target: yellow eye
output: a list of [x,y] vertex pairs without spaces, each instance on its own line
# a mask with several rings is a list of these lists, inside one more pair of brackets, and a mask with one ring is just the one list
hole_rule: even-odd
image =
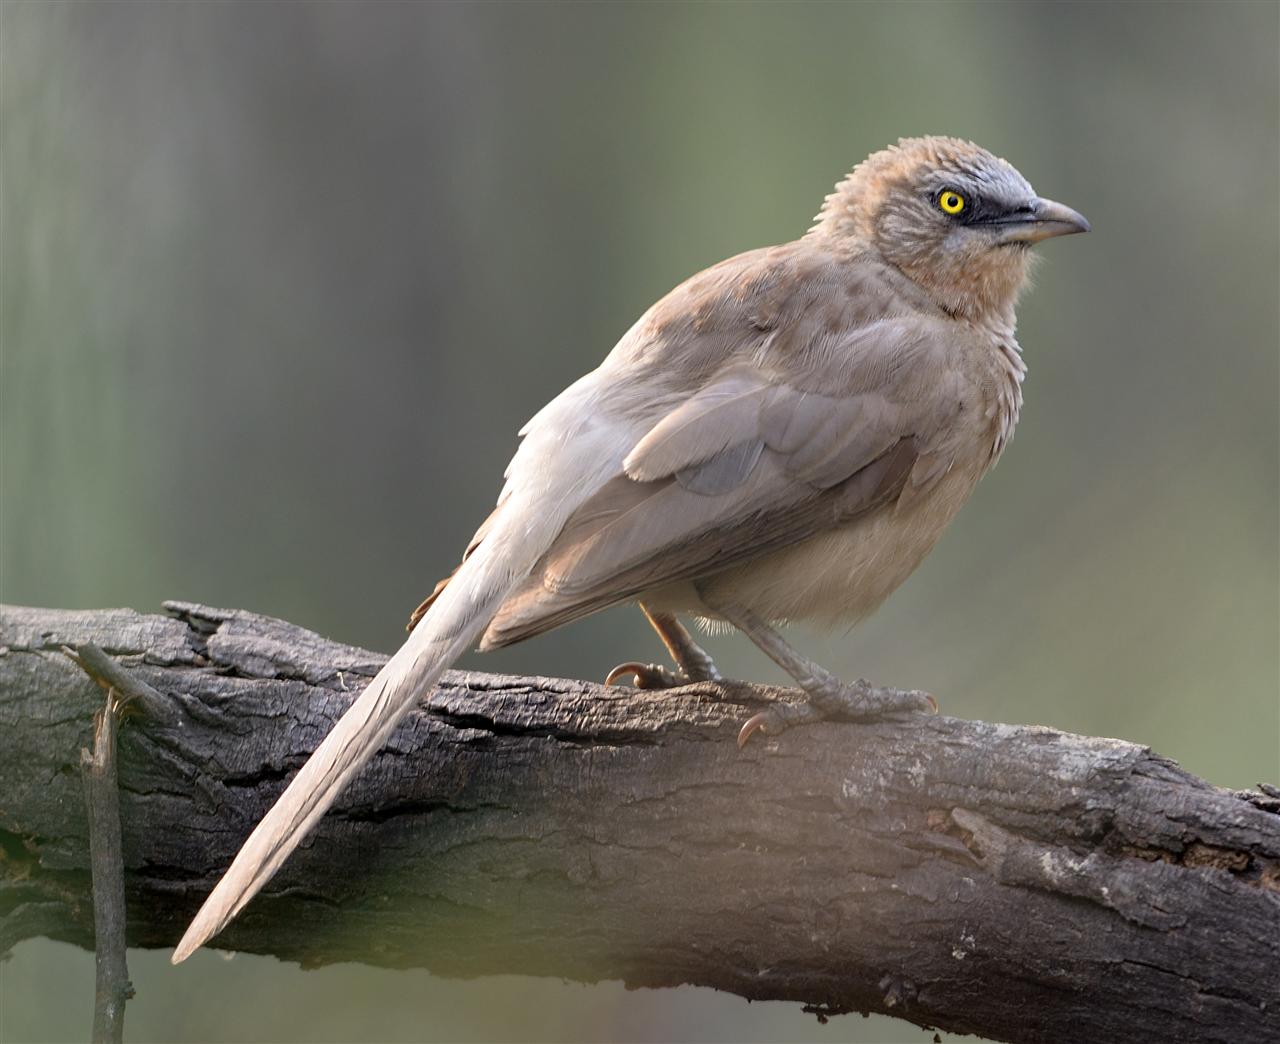
[[956,192],[951,190],[947,190],[942,192],[938,200],[938,206],[945,213],[949,215],[956,215],[962,212],[965,206],[965,198]]

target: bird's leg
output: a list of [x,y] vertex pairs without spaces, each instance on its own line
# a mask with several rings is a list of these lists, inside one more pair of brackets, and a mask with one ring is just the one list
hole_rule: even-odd
[[932,696],[924,692],[879,688],[863,680],[846,683],[819,665],[796,652],[777,631],[749,609],[730,603],[709,600],[704,595],[703,600],[709,607],[746,635],[767,655],[792,676],[809,698],[807,702],[799,704],[780,703],[754,716],[743,725],[738,738],[739,745],[743,746],[758,729],[772,736],[794,726],[834,718],[859,720],[903,713],[936,712],[937,704]]
[[632,661],[618,665],[607,675],[606,684],[613,684],[622,678],[633,677],[638,688],[646,689],[675,687],[702,681],[719,681],[721,676],[709,654],[699,646],[674,614],[653,611],[641,603],[640,608],[665,645],[678,667],[675,671],[661,665]]

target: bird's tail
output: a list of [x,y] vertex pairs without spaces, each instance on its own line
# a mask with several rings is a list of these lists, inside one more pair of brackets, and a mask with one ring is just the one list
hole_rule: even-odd
[[381,747],[418,695],[429,691],[445,670],[476,641],[512,587],[527,575],[544,549],[542,540],[523,525],[506,534],[500,524],[462,566],[421,623],[346,712],[249,837],[192,922],[171,958],[174,965],[184,960],[233,919],[243,906],[263,887],[365,763]]

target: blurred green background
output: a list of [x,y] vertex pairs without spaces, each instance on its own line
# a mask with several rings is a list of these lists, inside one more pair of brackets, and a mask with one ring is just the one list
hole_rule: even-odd
[[[737,251],[797,237],[832,184],[861,157],[904,134],[969,136],[1013,161],[1042,192],[1081,209],[1096,232],[1050,245],[1019,324],[1030,372],[1018,438],[928,562],[876,617],[852,634],[795,634],[798,645],[841,673],[936,692],[949,714],[1056,726],[1144,742],[1221,785],[1280,780],[1277,291],[1280,276],[1279,7],[1275,4],[821,4],[587,5],[6,3],[0,9],[0,597],[9,603],[153,610],[168,597],[275,613],[345,641],[391,652],[410,608],[447,572],[491,504],[522,421],[603,355],[646,306],[685,276]],[[932,1035],[886,1019],[840,1018],[823,1027],[791,1005],[754,1005],[703,990],[634,993],[530,978],[451,983],[422,974],[343,967],[308,973],[269,960],[204,953],[175,971],[160,953],[132,953],[131,1040],[535,1039],[925,1041]],[[33,941],[0,967],[0,1040],[82,1039],[91,1021],[91,955]],[[616,611],[470,664],[488,669],[600,678],[614,662],[659,651],[636,611]],[[743,639],[708,641],[727,673],[763,680],[778,675]]]

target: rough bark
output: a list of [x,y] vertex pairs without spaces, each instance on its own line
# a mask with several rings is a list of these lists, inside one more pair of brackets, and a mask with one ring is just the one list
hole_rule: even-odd
[[[655,987],[694,982],[755,999],[795,1000],[822,1012],[881,1011],[927,1025],[1004,1040],[1256,1041],[1280,1039],[1280,807],[1274,794],[1225,792],[1132,743],[943,717],[802,729],[737,750],[735,728],[766,701],[796,694],[763,688],[699,686],[654,695],[562,680],[453,673],[408,719],[275,880],[214,943],[314,965],[346,960],[465,976],[511,972]],[[170,947],[242,840],[383,658],[258,615],[171,603],[171,616],[5,608],[0,616],[0,951],[36,934],[92,945],[88,834],[76,762],[102,694],[60,648],[93,641],[170,703],[125,719],[118,744],[130,945]]]

